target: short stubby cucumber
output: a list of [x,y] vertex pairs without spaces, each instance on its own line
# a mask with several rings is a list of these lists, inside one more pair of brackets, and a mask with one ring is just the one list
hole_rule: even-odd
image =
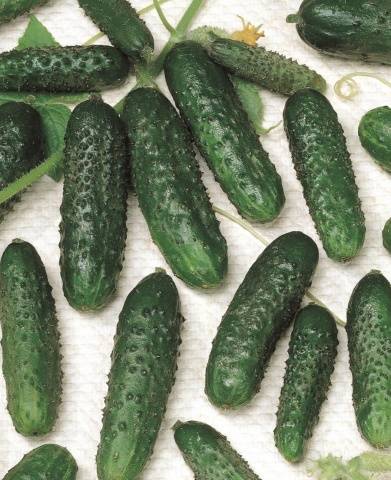
[[391,218],[389,219],[388,219],[384,226],[382,233],[383,245],[388,251],[390,254],[391,252]]
[[128,76],[130,65],[127,57],[114,47],[106,46],[72,46],[70,47],[28,48],[21,50],[14,50],[0,54],[0,90],[7,91],[16,91],[37,92],[41,91],[54,92],[80,92],[97,91],[112,86],[116,86],[124,81]]
[[115,110],[98,98],[93,98],[78,105],[72,113],[66,130],[64,156],[64,185],[61,209],[62,220],[60,226],[61,240],[60,245],[61,253],[60,262],[64,293],[70,305],[79,310],[96,310],[106,305],[116,291],[119,275],[122,268],[126,238],[126,220],[128,180],[126,130]]
[[342,127],[338,120],[337,114],[328,100],[319,92],[309,89],[303,89],[291,96],[286,103],[284,114],[284,123],[297,176],[302,185],[305,199],[317,231],[327,254],[331,259],[342,262],[350,260],[357,255],[363,244],[365,236],[365,222],[351,161]]
[[304,293],[309,286],[318,261],[318,249],[313,240],[301,232],[290,232],[279,237],[270,244],[258,258],[248,272],[225,313],[214,340],[206,371],[206,392],[209,399],[214,405],[223,408],[236,408],[248,403],[258,391],[269,360],[282,333],[290,324],[301,303]]
[[198,44],[192,41],[186,41],[176,45],[166,58],[165,73],[168,86],[183,117],[190,128],[197,145],[224,190],[241,215],[248,219],[263,222],[271,221],[279,215],[285,200],[281,179],[260,142],[225,71],[211,60],[206,51]]
[[318,421],[320,409],[326,397],[330,382],[331,375],[334,369],[335,358],[337,353],[338,335],[336,324],[331,314],[324,308],[314,304],[310,304],[302,309],[297,315],[289,345],[289,357],[287,363],[283,386],[281,392],[277,416],[277,424],[274,434],[276,446],[285,459],[292,462],[299,462],[303,457],[307,440],[311,437],[313,429]]
[[23,459],[6,474],[3,480],[36,480],[40,479],[61,480],[75,480],[78,468],[75,460],[68,450],[55,444],[45,444],[31,451],[23,457]]
[[47,3],[48,0],[0,0],[0,24],[7,23],[17,17],[26,13],[30,11],[34,8]]
[[58,415],[58,410],[61,399],[61,360],[58,328],[54,301],[44,266],[37,252],[31,244],[20,240],[15,240],[5,249],[0,262],[0,318],[2,333],[3,372],[6,384],[8,409],[17,432],[26,436],[34,436],[46,434],[52,430]]
[[[21,102],[9,102],[0,106],[0,189],[3,189],[35,167],[43,161],[44,156],[42,124],[40,115],[33,107]],[[15,202],[20,199],[20,194],[0,205],[0,222],[4,219],[5,215],[11,210]]]
[[79,0],[79,4],[99,28],[103,32],[108,36],[112,44],[128,56],[135,62],[145,59],[145,57],[152,53],[154,46],[154,40],[152,35],[145,23],[138,15],[136,11],[127,0]]
[[346,328],[348,337],[348,344],[353,382],[353,402],[357,423],[362,435],[374,448],[386,448],[391,446],[391,286],[387,279],[378,271],[372,271],[361,279],[353,291],[348,307]]
[[236,40],[222,38],[214,41],[209,45],[208,52],[215,62],[221,65],[231,73],[240,77],[258,84],[270,91],[285,95],[290,95],[303,88],[312,88],[321,92],[325,92],[327,85],[325,79],[315,71],[291,59],[285,57],[277,52],[269,51],[262,47],[255,47]]
[[123,116],[128,128],[132,165],[133,182],[141,209],[148,224],[153,240],[157,244],[176,275],[191,286],[205,288],[215,287],[221,283],[227,271],[227,246],[207,195],[195,157],[189,133],[173,106],[160,92],[151,88],[139,88],[131,92],[126,99]]
[[175,285],[169,276],[162,272],[156,272],[143,279],[128,296],[120,315],[116,333],[103,420],[100,443],[97,455],[98,480],[133,480],[137,478],[151,456],[166,408],[168,397],[175,379],[178,350],[180,342],[180,327],[182,320],[179,309],[179,297]]
[[249,480],[261,480],[250,468],[248,464],[240,455],[237,451],[232,448],[226,437],[207,424],[194,421],[189,421],[185,423],[178,422],[174,427],[174,435],[176,443],[180,450],[186,462],[193,471],[197,480],[216,480],[220,479]]

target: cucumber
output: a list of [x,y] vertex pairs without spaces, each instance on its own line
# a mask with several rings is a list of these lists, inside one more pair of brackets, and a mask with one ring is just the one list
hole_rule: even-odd
[[391,217],[385,224],[385,225],[382,232],[383,245],[391,254]]
[[213,343],[206,371],[206,393],[210,401],[215,405],[222,408],[236,408],[248,403],[258,391],[263,376],[278,339],[291,322],[300,305],[303,296],[310,283],[318,261],[318,249],[312,239],[300,232],[290,232],[279,237],[268,246],[251,267],[238,289],[223,318]]
[[207,195],[195,157],[188,131],[171,103],[157,90],[150,88],[139,88],[131,92],[126,98],[123,116],[128,128],[131,151],[133,182],[141,209],[147,222],[152,237],[176,275],[191,286],[203,288],[215,287],[221,283],[227,271],[227,246]]
[[14,50],[0,54],[0,91],[24,91],[35,92],[39,91],[56,92],[84,92],[100,90],[110,86],[116,86],[125,80],[129,72],[130,65],[127,57],[118,50],[109,46],[73,46],[67,47],[28,48],[21,50]]
[[324,308],[314,304],[310,304],[302,309],[297,315],[289,345],[289,354],[277,415],[277,424],[274,434],[276,446],[285,459],[291,462],[297,462],[303,459],[306,444],[312,433],[314,427],[318,421],[320,409],[326,397],[337,353],[338,335],[336,324],[331,314]]
[[358,427],[362,435],[374,448],[386,448],[391,446],[391,286],[386,278],[378,271],[372,271],[361,279],[353,291],[348,307],[346,329],[348,337],[348,345],[353,383],[353,402]]
[[326,81],[323,77],[313,70],[304,65],[300,65],[296,61],[287,58],[277,52],[269,51],[262,47],[256,47],[248,45],[243,42],[221,38],[212,42],[208,48],[208,52],[212,59],[233,74],[250,81],[254,82],[271,91],[284,95],[290,95],[303,88],[312,88],[321,92],[325,91],[327,87]]
[[76,462],[70,452],[66,449],[60,446],[53,444],[45,444],[31,451],[15,466],[6,474],[3,480],[39,480],[43,479],[58,480],[75,480],[78,468]]
[[309,89],[303,89],[291,96],[286,103],[284,114],[284,123],[297,176],[302,185],[305,199],[317,231],[327,254],[331,259],[342,262],[350,260],[357,255],[363,244],[365,236],[365,223],[351,162],[350,155],[347,149],[345,136],[335,111],[327,99],[319,92]]
[[128,296],[119,318],[112,357],[112,363],[104,412],[100,443],[97,455],[97,468],[99,480],[132,480],[138,477],[151,455],[164,415],[169,394],[174,382],[180,337],[179,331],[182,320],[179,310],[179,297],[175,285],[169,276],[162,272],[156,272],[143,279]]
[[8,23],[15,18],[26,13],[30,11],[34,8],[42,5],[47,3],[49,0],[0,0],[0,24]]
[[179,447],[186,462],[193,471],[197,480],[216,480],[220,479],[245,480],[261,480],[250,468],[247,463],[236,450],[234,450],[226,438],[220,433],[208,425],[200,422],[190,421],[185,423],[177,422],[174,428],[174,435],[177,446]]
[[60,245],[61,254],[60,263],[64,294],[71,306],[79,310],[96,310],[106,305],[115,293],[123,260],[127,232],[126,227],[127,193],[127,156],[126,131],[115,110],[98,98],[93,98],[78,105],[72,113],[65,135],[64,164],[64,185],[61,209],[62,220],[60,227],[61,238]]
[[381,167],[385,170],[391,173],[391,108],[387,106],[383,106],[371,110],[364,115],[361,120],[359,125],[358,132],[361,144]]
[[59,334],[54,301],[44,266],[37,252],[32,245],[21,240],[15,240],[5,249],[0,262],[0,319],[2,330],[3,373],[6,384],[8,409],[17,432],[26,436],[43,435],[51,431],[57,418],[62,391],[61,382],[62,378]]
[[391,0],[304,0],[300,7],[298,14],[288,16],[287,21],[296,24],[297,31],[302,40],[311,47],[323,53],[337,57],[370,62],[376,62],[391,65]]
[[206,51],[198,44],[192,41],[186,41],[176,45],[167,56],[165,64],[165,73],[168,86],[175,101],[183,117],[190,128],[201,154],[205,157],[217,180],[241,215],[248,219],[263,222],[271,221],[279,215],[285,200],[281,180],[257,136],[225,71],[210,59]]
[[129,57],[135,62],[142,60],[154,50],[154,40],[152,35],[145,23],[138,15],[136,11],[127,0],[79,0],[79,4],[98,27],[103,32],[107,35],[113,45]]

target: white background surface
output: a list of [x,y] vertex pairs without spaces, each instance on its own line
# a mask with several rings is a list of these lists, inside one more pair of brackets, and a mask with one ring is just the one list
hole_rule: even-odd
[[[235,224],[223,219],[221,227],[229,246],[229,275],[221,288],[211,293],[192,291],[176,278],[181,297],[183,314],[186,318],[182,333],[183,341],[176,384],[170,397],[167,414],[151,461],[141,476],[142,480],[193,479],[192,473],[186,466],[174,444],[171,427],[178,420],[196,419],[208,422],[229,437],[234,447],[244,456],[262,480],[304,480],[310,460],[329,453],[351,457],[369,448],[357,432],[351,401],[351,378],[347,361],[346,337],[343,329],[339,329],[340,347],[331,390],[308,449],[307,462],[292,467],[282,459],[274,446],[273,433],[277,404],[286,360],[288,333],[279,343],[259,393],[249,406],[236,412],[223,413],[212,407],[204,396],[204,372],[213,336],[230,300],[249,267],[264,248],[258,241]],[[158,266],[168,268],[149,236],[146,225],[133,196],[129,200],[126,258],[117,297],[104,311],[96,314],[79,314],[68,306],[62,294],[58,263],[59,223],[62,186],[45,177],[28,191],[21,202],[0,227],[0,254],[13,238],[22,238],[34,244],[45,263],[55,296],[63,343],[64,397],[55,431],[46,437],[34,440],[25,439],[14,431],[6,409],[4,381],[0,378],[0,478],[30,449],[47,442],[56,442],[70,449],[79,464],[78,480],[96,480],[95,460],[112,345],[116,322],[126,296],[136,283]],[[367,237],[362,254],[349,265],[338,265],[326,258],[315,232],[294,173],[284,132],[280,127],[262,140],[283,179],[287,201],[281,216],[273,225],[257,227],[269,240],[292,229],[301,229],[317,241],[322,255],[312,290],[334,312],[343,318],[351,291],[359,279],[372,268],[380,269],[391,280],[391,256],[382,248],[381,231],[385,221],[391,214],[391,177],[375,165],[359,144],[356,131],[359,119],[370,108],[390,103],[390,90],[369,79],[360,80],[362,91],[354,102],[342,101],[335,96],[332,86],[341,75],[357,70],[388,74],[390,68],[330,59],[313,51],[299,40],[294,25],[285,24],[285,15],[297,11],[298,0],[208,0],[194,25],[210,24],[234,30],[241,28],[237,13],[255,24],[263,23],[266,37],[261,44],[306,63],[323,74],[329,83],[328,96],[337,111],[346,133],[367,221]],[[76,0],[53,0],[35,12],[62,45],[83,43],[98,30],[79,8]],[[28,17],[22,17],[10,25],[0,26],[1,50],[12,49],[26,26]],[[264,92],[267,122],[271,124],[281,120],[284,98]],[[234,212],[226,197],[201,162],[205,180],[214,204]],[[154,12],[144,16],[155,37],[158,50],[168,37]],[[164,8],[170,20],[176,23],[190,0],[171,0]],[[127,88],[106,93],[105,98],[111,103],[120,98]],[[134,7],[144,7],[149,0],[134,0]],[[166,92],[164,79],[160,83]]]

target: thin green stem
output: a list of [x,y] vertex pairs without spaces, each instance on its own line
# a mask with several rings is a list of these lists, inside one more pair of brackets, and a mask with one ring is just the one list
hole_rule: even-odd
[[[347,100],[351,100],[359,93],[360,89],[357,83],[354,79],[356,77],[367,77],[375,79],[387,86],[391,88],[391,82],[387,80],[376,74],[368,72],[353,72],[344,76],[335,83],[334,88],[335,93],[340,97]],[[345,88],[347,91],[344,93]]]
[[[139,16],[140,15],[143,15],[149,12],[154,10],[155,8],[155,1],[154,3],[147,6],[138,11]],[[171,0],[159,0],[158,3],[160,5],[164,4],[170,1]]]
[[98,33],[86,41],[83,45],[84,46],[88,46],[92,45],[98,40],[104,36],[104,33],[102,32],[98,32]]
[[155,8],[162,23],[167,30],[170,34],[174,32],[175,30],[173,26],[170,23],[164,13],[160,5],[158,0],[153,0],[153,3]]

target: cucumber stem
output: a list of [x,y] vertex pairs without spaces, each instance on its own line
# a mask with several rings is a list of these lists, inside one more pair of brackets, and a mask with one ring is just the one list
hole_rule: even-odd
[[161,21],[164,26],[170,34],[174,32],[175,30],[168,20],[163,11],[158,0],[153,0],[153,2],[155,9],[156,10]]
[[[347,100],[351,100],[359,93],[360,89],[357,83],[354,79],[354,77],[367,77],[375,79],[387,86],[391,88],[391,83],[387,80],[376,74],[368,72],[353,72],[344,76],[335,83],[334,88],[335,93],[340,97]],[[347,92],[343,93],[345,88],[347,88]]]

